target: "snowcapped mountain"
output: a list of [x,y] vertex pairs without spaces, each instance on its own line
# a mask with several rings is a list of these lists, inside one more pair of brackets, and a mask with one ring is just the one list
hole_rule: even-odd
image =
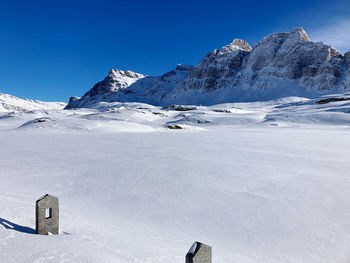
[[156,105],[183,104],[197,104],[210,105],[219,103],[266,100],[276,99],[288,96],[300,96],[312,98],[327,94],[346,92],[350,90],[350,52],[342,54],[335,49],[320,42],[311,42],[303,28],[296,28],[288,32],[276,33],[266,36],[259,42],[251,47],[246,41],[237,39],[219,50],[215,50],[207,54],[197,66],[193,66],[179,64],[174,70],[158,77],[147,76],[129,71],[111,70],[106,78],[97,84],[81,98],[72,98],[66,108],[88,107],[100,102],[142,102]]
[[127,102],[131,101],[136,102],[145,102],[150,104],[159,105],[161,101],[166,100],[165,96],[173,92],[175,88],[181,85],[193,67],[189,65],[179,64],[176,69],[161,76],[153,77],[140,74],[130,71],[114,70],[112,69],[104,80],[98,83],[81,98],[72,97],[69,102],[67,108],[88,107],[102,101],[109,102],[113,102],[117,101],[122,102]]
[[20,111],[21,112],[36,110],[43,109],[63,109],[66,105],[66,103],[58,102],[44,102],[36,100],[22,99],[16,97],[11,95],[0,93],[0,112]]

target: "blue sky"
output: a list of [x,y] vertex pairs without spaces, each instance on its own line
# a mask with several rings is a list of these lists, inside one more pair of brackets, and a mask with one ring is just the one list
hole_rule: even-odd
[[253,44],[266,35],[273,32],[288,31],[295,27],[303,26],[312,40],[325,42],[334,46],[342,52],[350,50],[350,0],[333,0],[253,1],[225,1],[221,0],[211,1],[106,1],[102,0],[96,1],[53,1],[6,1],[0,0],[0,92],[21,97],[52,101],[67,101],[70,96],[81,96],[97,82],[103,79],[112,67],[152,75],[159,75],[172,69],[179,63],[196,64],[208,52],[231,42],[233,38],[241,38]]

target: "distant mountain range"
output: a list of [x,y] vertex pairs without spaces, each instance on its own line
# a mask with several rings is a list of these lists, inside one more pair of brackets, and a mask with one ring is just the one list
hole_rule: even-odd
[[7,94],[0,93],[0,112],[10,112],[14,111],[19,112],[23,112],[35,110],[61,109],[63,109],[66,105],[66,103],[58,102],[46,102],[35,100],[25,99],[21,99],[17,97]]
[[346,92],[350,90],[350,52],[342,54],[335,49],[320,42],[311,42],[303,28],[295,28],[289,32],[270,34],[251,47],[246,41],[237,39],[230,44],[207,54],[198,65],[194,66],[180,64],[173,70],[161,76],[152,77],[130,71],[112,69],[104,80],[98,83],[80,98],[72,96],[66,108],[89,107],[99,102],[142,102],[157,105],[182,104],[196,104],[209,105],[228,102],[254,101],[275,99],[287,96],[301,96],[311,98],[326,94]]
[[153,77],[129,71],[112,69],[104,80],[98,83],[80,98],[76,97],[71,98],[66,108],[90,107],[100,102],[142,102],[155,105],[186,104],[209,105],[230,102],[254,101],[275,99],[288,96],[301,96],[311,98],[326,94],[339,93],[350,91],[350,52],[343,54],[331,47],[320,42],[311,42],[303,28],[296,28],[288,32],[270,34],[251,47],[246,41],[237,39],[230,44],[209,53],[195,66],[180,64],[173,70],[161,76]]

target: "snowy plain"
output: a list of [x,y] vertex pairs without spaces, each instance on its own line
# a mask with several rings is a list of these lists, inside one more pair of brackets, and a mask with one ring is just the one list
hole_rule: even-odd
[[[194,241],[201,241],[213,247],[213,262],[266,263],[284,262],[297,263],[344,263],[350,260],[350,101],[346,100],[320,104],[315,100],[299,98],[286,98],[277,101],[223,104],[183,111],[137,103],[100,104],[90,109],[63,110],[57,106],[25,111],[3,111],[0,116],[0,262],[132,262],[167,263],[184,262],[186,253]],[[58,196],[60,200],[60,235],[53,236],[34,235],[35,217],[35,201],[46,192]],[[176,124],[184,129],[168,129]]]

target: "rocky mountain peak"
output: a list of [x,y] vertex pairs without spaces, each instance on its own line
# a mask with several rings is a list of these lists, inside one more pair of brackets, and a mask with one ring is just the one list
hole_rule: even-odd
[[314,97],[319,95],[345,91],[350,91],[350,51],[343,55],[335,49],[321,42],[310,41],[308,36],[304,29],[300,27],[287,32],[269,34],[252,47],[246,41],[239,39],[234,39],[232,43],[208,53],[195,67],[184,64],[180,64],[173,70],[159,77],[150,77],[130,71],[111,70],[106,78],[97,84],[81,98],[70,102],[67,108],[88,106],[101,101],[133,101],[144,102],[156,105],[185,104],[211,104],[229,102],[262,100],[279,98],[287,96],[293,96]]
[[288,45],[289,46],[296,45],[303,42],[308,41],[309,41],[309,38],[307,34],[303,28],[299,27],[300,28],[295,28],[288,32],[273,33],[268,35],[260,40],[257,44],[253,45],[253,49],[262,45],[265,46],[269,44],[273,44],[277,46],[283,44],[285,41]]
[[111,69],[108,74],[103,81],[99,82],[80,99],[75,100],[71,101],[68,105],[78,105],[82,103],[81,99],[90,100],[90,98],[94,98],[95,96],[104,94],[115,93],[119,91],[128,87],[140,79],[147,77],[145,75],[133,72],[129,70],[124,71],[117,69]]
[[252,50],[252,49],[249,44],[249,43],[244,40],[238,39],[234,39],[233,42],[221,48],[218,52],[219,55],[222,55],[227,53],[231,53],[239,50],[248,51],[248,52]]
[[141,74],[128,70],[125,71],[117,69],[111,69],[109,72],[108,77],[113,78],[111,79],[116,79],[121,77],[124,78],[124,77],[137,79],[140,78],[147,76],[142,74]]
[[306,32],[302,27],[300,27],[292,29],[289,33],[289,35],[294,37],[299,40],[304,40],[309,41],[309,38]]
[[244,41],[246,40],[238,39],[234,39],[232,43],[231,44],[232,46],[236,46],[238,49],[246,51],[251,51],[252,49],[248,42]]

